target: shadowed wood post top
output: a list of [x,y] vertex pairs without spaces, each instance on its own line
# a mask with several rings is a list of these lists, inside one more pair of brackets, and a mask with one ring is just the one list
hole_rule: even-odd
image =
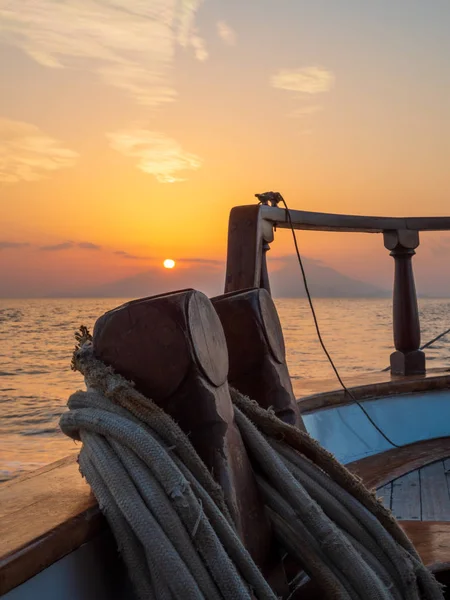
[[270,528],[241,436],[236,424],[227,380],[229,367],[227,345],[221,322],[211,302],[203,293],[188,289],[129,302],[107,313],[98,319],[94,329],[93,340],[94,353],[102,362],[113,367],[115,371],[135,383],[136,389],[156,403],[177,422],[183,432],[187,435],[198,454],[221,487],[243,543],[263,571],[271,567],[269,553],[271,534]]

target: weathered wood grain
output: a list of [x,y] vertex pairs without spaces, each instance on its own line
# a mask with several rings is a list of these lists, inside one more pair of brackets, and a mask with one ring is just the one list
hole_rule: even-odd
[[230,292],[250,288],[259,287],[261,282],[263,247],[263,233],[260,215],[262,207],[257,205],[237,206],[231,210],[229,219],[227,257],[226,275],[224,292]]
[[282,564],[273,552],[271,543],[272,533],[240,433],[236,425],[228,385],[228,350],[221,322],[210,300],[202,293],[192,290],[184,290],[179,292],[133,301],[106,313],[97,322],[94,329],[93,344],[96,356],[128,379],[134,381],[138,390],[153,400],[172,417],[189,437],[192,444],[223,490],[236,522],[238,533],[255,561],[268,577]]
[[4,594],[71,552],[90,539],[106,526],[90,488],[80,475],[75,455],[36,471],[25,475],[0,486],[0,595]]
[[229,358],[229,381],[231,385],[258,402],[263,407],[267,409],[271,407],[279,418],[290,424],[305,428],[296,403],[286,362],[284,339],[278,315],[272,299],[266,289],[254,289],[226,294],[212,299],[212,303],[220,318],[227,342]]
[[445,471],[443,460],[441,460],[420,468],[421,493],[422,521],[450,521],[450,498]]
[[372,489],[380,487],[403,475],[436,461],[450,456],[450,437],[421,441],[364,458],[347,464],[346,467],[354,473],[362,478],[366,486]]
[[391,510],[396,518],[402,520],[420,520],[421,516],[421,498],[420,489],[419,470],[414,470],[397,479],[392,482],[392,487]]

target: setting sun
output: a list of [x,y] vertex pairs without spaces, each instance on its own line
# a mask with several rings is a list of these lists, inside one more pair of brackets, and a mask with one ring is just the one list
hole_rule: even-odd
[[167,269],[173,269],[175,265],[175,261],[171,259],[165,259],[163,263],[163,266]]

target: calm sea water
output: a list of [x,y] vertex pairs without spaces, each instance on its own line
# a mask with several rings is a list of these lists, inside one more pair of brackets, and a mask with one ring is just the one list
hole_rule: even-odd
[[[125,300],[99,299],[12,300],[0,299],[0,481],[13,477],[24,471],[35,469],[78,450],[75,443],[61,434],[58,427],[58,420],[71,393],[83,387],[82,377],[70,369],[71,352],[74,346],[74,332],[83,323],[91,329],[97,317]],[[323,299],[314,302],[325,341],[343,377],[377,371],[387,366],[392,346],[391,302],[387,300]],[[284,332],[291,376],[298,379],[325,379],[333,375],[320,349],[306,300],[276,300]],[[420,301],[423,341],[427,341],[450,326],[450,300],[427,300]],[[427,352],[429,366],[450,367],[450,339],[444,339]]]

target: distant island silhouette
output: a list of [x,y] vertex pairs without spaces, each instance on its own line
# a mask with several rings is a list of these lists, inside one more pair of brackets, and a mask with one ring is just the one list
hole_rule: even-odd
[[[190,288],[198,289],[210,296],[222,293],[225,275],[225,264],[219,266],[191,269],[177,268],[170,271],[154,268],[132,276],[84,288],[79,288],[71,292],[55,290],[51,295],[55,297],[113,297],[122,298],[147,296],[171,290]],[[332,298],[342,297],[357,298],[382,298],[391,296],[391,290],[347,276],[317,260],[305,258],[304,262],[311,291],[315,297]],[[274,266],[270,271],[270,279],[273,297],[288,298],[305,297],[305,292],[298,263],[295,257],[284,257],[273,262]]]

